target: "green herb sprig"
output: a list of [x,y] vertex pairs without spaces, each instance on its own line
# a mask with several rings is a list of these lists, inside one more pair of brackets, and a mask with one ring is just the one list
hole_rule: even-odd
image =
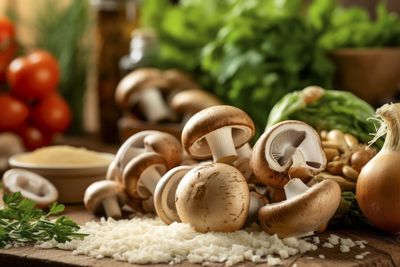
[[74,238],[83,238],[86,234],[76,232],[81,228],[72,220],[65,216],[61,216],[54,220],[49,220],[50,216],[59,214],[64,211],[64,205],[54,203],[49,207],[49,211],[46,213],[42,210],[35,207],[35,202],[23,198],[20,192],[10,194],[3,194],[4,207],[0,211],[0,247],[4,247],[9,244],[11,245],[16,243],[21,244],[33,244],[42,241],[48,241],[54,239],[58,242],[63,243],[70,241]]

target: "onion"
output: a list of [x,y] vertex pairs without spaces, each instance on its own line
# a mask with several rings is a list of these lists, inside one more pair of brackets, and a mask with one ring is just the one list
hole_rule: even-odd
[[377,110],[376,114],[378,118],[382,119],[382,124],[374,140],[386,133],[386,137],[384,145],[380,152],[366,164],[362,169],[358,178],[356,189],[356,196],[359,207],[368,220],[378,227],[389,232],[395,233],[400,231],[400,104],[386,104]]

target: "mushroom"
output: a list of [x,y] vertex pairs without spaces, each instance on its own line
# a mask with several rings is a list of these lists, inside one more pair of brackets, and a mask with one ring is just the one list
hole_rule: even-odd
[[268,129],[258,140],[253,148],[253,152],[250,161],[250,165],[254,174],[262,183],[275,188],[281,188],[289,181],[290,177],[300,178],[306,182],[310,180],[312,176],[324,170],[326,166],[326,159],[318,133],[312,127],[301,121],[288,120],[279,123]]
[[199,88],[198,84],[193,81],[191,77],[187,74],[179,70],[175,69],[168,69],[163,72],[163,77],[166,81],[168,85],[168,87],[177,92],[183,90],[198,88]]
[[24,150],[23,142],[19,136],[13,133],[9,132],[4,132],[0,134],[0,172],[5,171],[8,167],[8,161],[9,157],[15,154],[23,152]]
[[246,221],[248,213],[250,199],[248,186],[244,177],[237,169],[229,165],[221,163],[212,163],[199,166],[192,169],[183,177],[177,188],[175,202],[178,215],[182,222],[190,224],[196,231],[203,232],[215,231],[220,232],[230,232],[238,230],[242,228]]
[[16,192],[20,192],[23,197],[31,200],[35,202],[38,207],[43,208],[56,201],[58,197],[58,192],[54,185],[49,181],[45,178],[35,173],[26,170],[20,169],[10,169],[4,173],[3,177],[3,181],[4,189],[8,192],[12,193]]
[[250,140],[254,136],[255,130],[254,124],[250,117],[243,111],[235,107],[226,105],[220,105],[207,108],[197,113],[189,119],[182,131],[182,143],[184,148],[191,157],[198,159],[204,159],[208,158],[212,155],[214,162],[232,163],[238,158],[236,148],[240,147]]
[[116,219],[122,217],[121,206],[126,203],[127,197],[121,184],[115,181],[109,180],[103,180],[92,183],[86,190],[84,196],[84,203],[87,210],[95,213],[99,213],[104,212],[107,217],[111,217]]
[[147,152],[134,158],[128,163],[123,172],[123,184],[127,192],[130,196],[135,198],[146,199],[154,195],[155,188],[158,182],[166,171],[166,163],[164,157],[157,153],[153,152]]
[[177,93],[171,98],[170,105],[173,110],[178,113],[184,114],[182,121],[182,124],[185,125],[188,120],[195,114],[200,111],[204,109],[212,106],[221,105],[221,101],[214,95],[201,89],[188,89],[190,90],[185,90]]
[[246,224],[248,225],[252,225],[251,224],[258,221],[258,212],[260,208],[268,204],[269,204],[269,202],[266,197],[261,194],[254,191],[251,191],[250,194],[250,202],[249,207],[248,216]]
[[177,138],[170,134],[158,131],[147,130],[139,132],[133,135],[125,141],[118,151],[114,160],[109,166],[107,174],[107,179],[122,181],[122,173],[128,162],[137,156],[144,153],[153,151],[162,155],[166,161],[167,169],[173,168],[182,162],[183,150],[180,142]]
[[250,159],[252,151],[252,149],[249,143],[247,143],[242,146],[236,149],[237,155],[238,155],[238,159],[233,163],[233,167],[234,166],[243,174],[247,181],[249,181],[249,180],[253,174],[252,170],[250,166]]
[[165,174],[163,176],[157,184],[154,195],[154,202],[156,211],[161,220],[167,224],[170,224],[174,222],[181,222],[177,212],[175,202],[175,195],[177,187],[181,180],[193,167],[189,166],[179,166],[170,170]]
[[309,188],[299,179],[295,178],[290,180],[285,186],[285,191],[287,200],[277,203],[266,205],[260,209],[258,215],[260,224],[263,230],[270,234],[276,234],[281,238],[293,236],[304,236],[311,232],[325,229],[329,220],[331,219],[338,207],[341,199],[341,191],[339,186],[336,182],[329,180],[323,181]]
[[145,117],[149,121],[154,122],[170,118],[172,114],[164,99],[160,90],[164,90],[168,89],[168,83],[162,76],[162,72],[157,69],[151,68],[141,68],[126,75],[118,84],[115,93],[115,98],[117,105],[123,109],[129,109],[138,103]]

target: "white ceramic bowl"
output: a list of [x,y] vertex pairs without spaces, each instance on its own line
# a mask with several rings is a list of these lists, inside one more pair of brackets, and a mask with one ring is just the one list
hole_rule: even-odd
[[[9,164],[11,168],[19,168],[31,171],[40,175],[46,178],[55,185],[59,193],[59,197],[58,202],[71,204],[72,203],[79,203],[83,202],[84,193],[87,187],[92,183],[99,180],[105,179],[107,169],[109,164],[92,165],[84,166],[65,166],[47,165],[27,163],[20,160],[20,158],[25,156],[27,153],[22,153],[10,157]],[[115,158],[113,154],[103,153],[98,153],[111,161]]]

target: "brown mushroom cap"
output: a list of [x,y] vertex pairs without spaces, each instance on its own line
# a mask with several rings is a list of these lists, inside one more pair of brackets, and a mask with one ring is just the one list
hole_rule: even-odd
[[139,179],[142,179],[143,174],[148,168],[155,167],[161,175],[166,172],[166,164],[165,160],[163,156],[157,153],[153,152],[147,152],[134,158],[128,163],[123,172],[123,184],[127,192],[131,197],[144,199],[150,197],[151,193],[146,189],[140,187]]
[[191,166],[178,166],[166,172],[157,184],[156,189],[154,195],[154,202],[156,211],[158,215],[166,224],[170,224],[176,221],[181,222],[177,212],[175,202],[175,195],[178,185],[183,177],[194,167]]
[[120,168],[118,166],[115,160],[113,160],[109,165],[107,170],[106,177],[107,180],[114,180],[118,182],[122,183],[122,172]]
[[45,208],[50,204],[56,201],[58,197],[58,192],[54,185],[49,181],[45,178],[35,173],[26,170],[20,169],[10,169],[4,173],[3,178],[3,183],[5,191],[11,193],[20,192],[23,197],[31,200],[35,202],[37,207],[41,208]]
[[170,105],[173,110],[180,113],[194,114],[204,109],[209,107],[218,105],[222,105],[222,102],[214,95],[208,92],[201,89],[191,89],[183,91],[176,94],[172,97]]
[[254,135],[255,131],[255,127],[253,122],[249,116],[245,112],[238,108],[226,105],[220,105],[207,108],[202,110],[191,117],[182,130],[182,144],[187,153],[194,158],[201,159],[209,158],[212,154],[209,146],[205,138],[206,135],[216,130],[227,126],[232,128],[232,136],[235,148],[240,147],[251,139]]
[[206,232],[210,231],[227,232],[235,231],[241,229],[244,225],[247,219],[249,204],[249,191],[246,180],[240,172],[232,166],[221,163],[213,163],[196,167],[189,171],[180,182],[176,191],[176,206],[179,217],[184,223],[190,223],[198,232]]
[[121,184],[115,181],[111,180],[103,180],[92,183],[86,190],[83,199],[86,209],[95,213],[99,213],[103,211],[102,201],[109,197],[116,197],[120,206],[126,202],[126,195],[123,188]]
[[188,89],[197,88],[199,87],[197,83],[196,84],[188,74],[176,69],[168,69],[163,72],[163,77],[166,81],[168,85],[168,87],[172,90],[184,90]]
[[330,219],[334,214],[339,205],[341,197],[341,191],[339,185],[335,182],[330,180],[326,180],[311,187],[307,191],[288,200],[273,204],[266,205],[260,209],[258,214],[260,224],[265,231],[270,234],[278,234],[279,237],[299,236],[309,232],[316,231],[325,227]]
[[258,140],[254,146],[250,161],[250,165],[255,176],[263,183],[269,186],[277,188],[283,188],[290,178],[286,173],[294,163],[294,158],[301,161],[306,168],[310,169],[315,175],[325,169],[326,165],[326,159],[318,133],[312,127],[301,121],[288,120],[279,123],[269,128]]
[[121,80],[117,86],[115,93],[115,100],[118,106],[123,109],[129,109],[132,105],[131,101],[132,95],[139,91],[144,89],[153,88],[164,89],[168,87],[167,81],[162,77],[162,73],[160,70],[153,68],[143,68],[133,71],[128,74]]

